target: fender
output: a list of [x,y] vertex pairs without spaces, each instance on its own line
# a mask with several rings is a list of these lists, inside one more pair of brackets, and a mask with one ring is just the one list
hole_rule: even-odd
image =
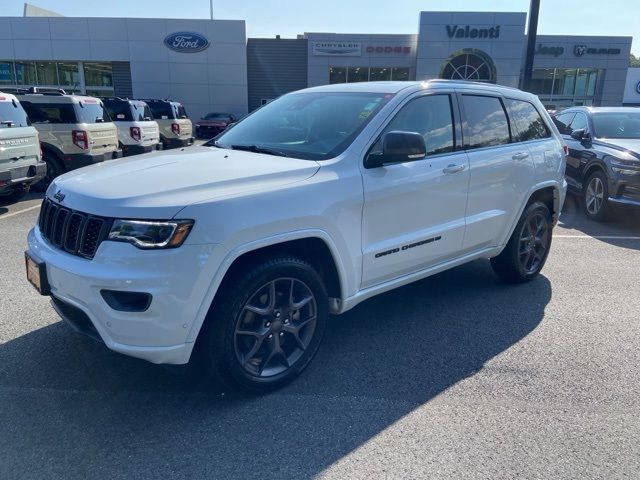
[[64,155],[62,151],[53,145],[48,143],[42,142],[40,142],[43,151],[49,150],[47,151],[49,151],[55,155],[61,160],[63,160]]
[[347,274],[342,257],[329,234],[323,230],[317,229],[306,229],[281,234],[256,240],[239,246],[228,252],[218,269],[203,299],[185,342],[195,342],[218,290],[224,278],[235,260],[247,253],[266,247],[272,246],[289,241],[310,238],[318,238],[326,243],[333,258],[341,285],[341,298],[331,300],[330,309],[333,314],[341,311],[343,299],[347,298]]
[[607,163],[601,158],[594,158],[589,160],[580,171],[579,174],[581,176],[579,184],[581,189],[582,189],[584,185],[584,181],[586,180],[585,173],[591,168],[595,166],[600,168],[608,177],[610,177],[609,173],[609,169]]
[[553,224],[555,225],[559,217],[561,205],[561,191],[562,189],[555,180],[550,180],[548,181],[541,182],[535,185],[528,191],[524,201],[521,205],[515,218],[515,220],[509,228],[507,237],[500,246],[500,249],[496,255],[502,251],[508,242],[514,232],[515,228],[523,213],[526,206],[534,193],[539,190],[550,187],[554,187],[554,210],[558,213],[553,216]]

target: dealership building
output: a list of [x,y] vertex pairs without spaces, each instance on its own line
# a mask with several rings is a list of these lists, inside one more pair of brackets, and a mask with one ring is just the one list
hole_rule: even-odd
[[[94,95],[139,98],[170,98],[182,102],[192,118],[198,118],[211,110],[241,115],[287,92],[312,86],[334,83],[390,80],[467,79],[517,87],[521,84],[526,50],[526,13],[454,12],[420,12],[418,33],[396,34],[366,34],[304,33],[295,38],[247,39],[243,20],[207,20],[65,17],[34,7],[25,8],[25,17],[0,17],[0,89],[36,85],[60,88]],[[538,35],[534,60],[532,90],[548,106],[558,108],[573,105],[617,106],[623,103],[632,38],[628,36],[560,36]]]

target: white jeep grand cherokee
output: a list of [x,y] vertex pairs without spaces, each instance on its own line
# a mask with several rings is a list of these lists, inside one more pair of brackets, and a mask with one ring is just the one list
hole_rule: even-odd
[[204,146],[83,168],[57,178],[48,189],[37,224],[28,235],[27,277],[43,295],[50,295],[56,311],[75,328],[102,341],[112,350],[158,363],[186,364],[194,352],[209,370],[235,386],[256,390],[274,389],[297,376],[317,352],[329,313],[338,314],[375,295],[479,258],[490,258],[495,272],[507,282],[529,281],[541,271],[549,252],[553,229],[565,198],[565,149],[558,133],[536,96],[500,86],[448,81],[430,81],[425,83],[391,82],[330,85],[287,94],[256,111]]

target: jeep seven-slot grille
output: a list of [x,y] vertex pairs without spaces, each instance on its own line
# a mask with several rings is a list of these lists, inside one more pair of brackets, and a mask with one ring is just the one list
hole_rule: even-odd
[[91,259],[95,254],[99,245],[107,236],[112,224],[112,219],[103,217],[95,216],[66,208],[45,198],[42,205],[38,222],[41,234],[50,244],[71,254]]

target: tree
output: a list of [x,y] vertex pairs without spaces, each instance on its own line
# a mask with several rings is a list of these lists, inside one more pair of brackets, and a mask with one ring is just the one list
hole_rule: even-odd
[[634,54],[630,53],[629,64],[630,67],[640,67],[640,56],[638,57],[637,58]]

